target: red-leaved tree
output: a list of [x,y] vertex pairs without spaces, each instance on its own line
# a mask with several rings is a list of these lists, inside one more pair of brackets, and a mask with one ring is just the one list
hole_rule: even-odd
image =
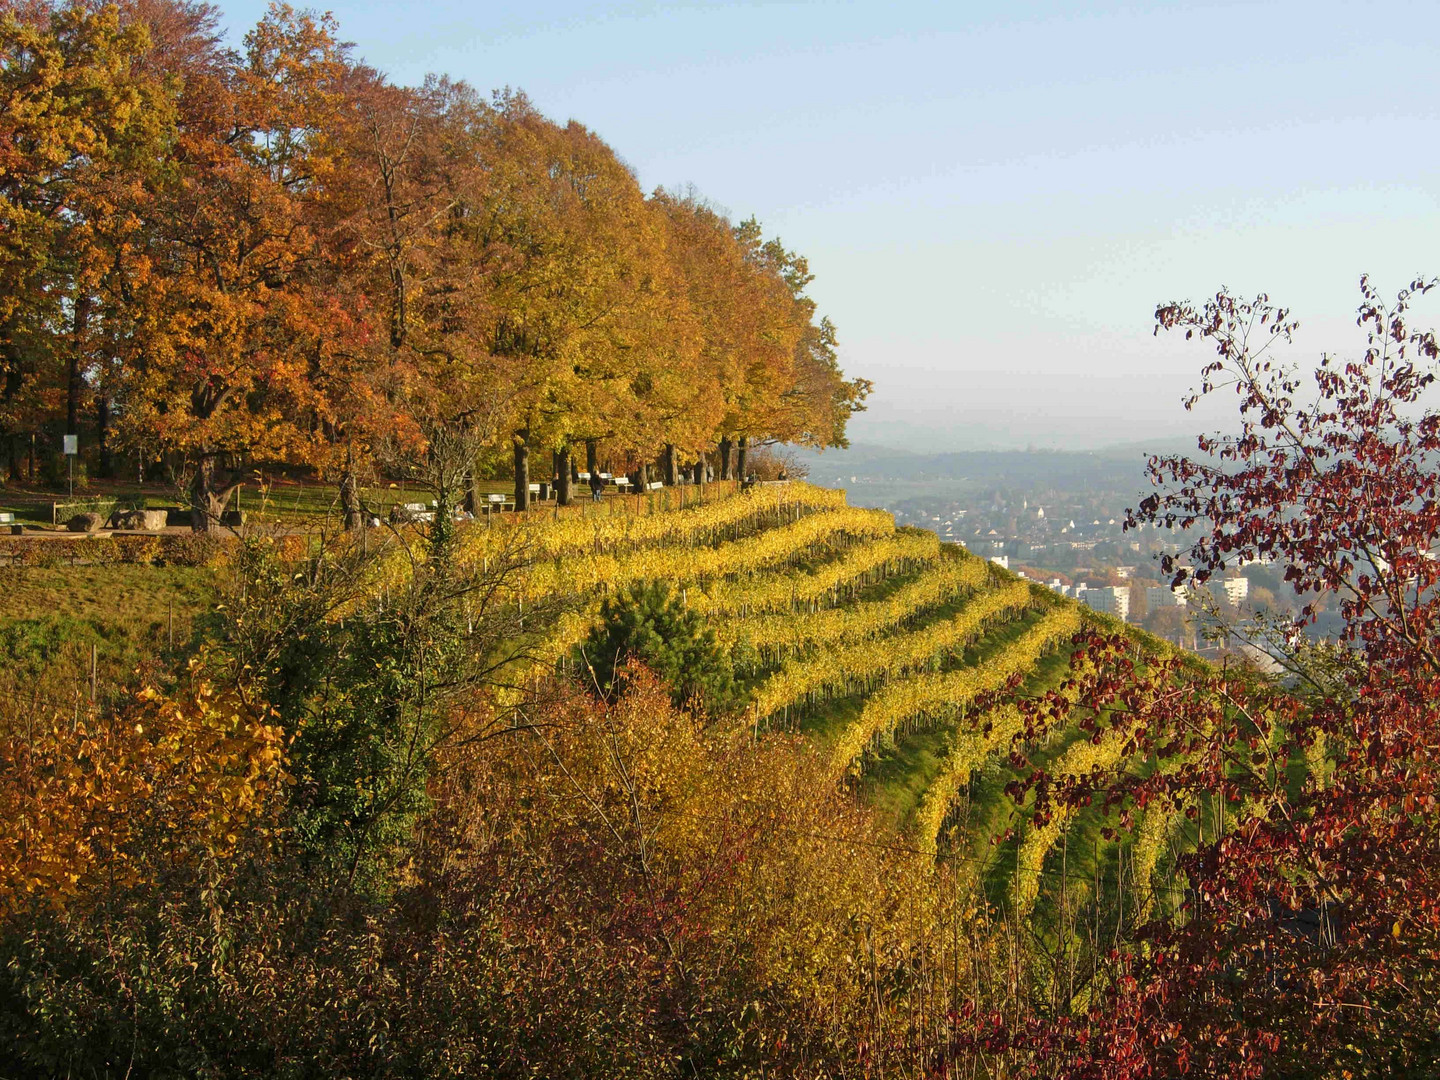
[[[1186,558],[1164,561],[1175,580],[1204,579],[1245,559],[1273,560],[1305,604],[1289,628],[1294,676],[1280,681],[1141,655],[1129,639],[1096,633],[1078,642],[1072,683],[1031,708],[1029,737],[1078,723],[1096,741],[1123,740],[1125,764],[1060,782],[1034,767],[1028,779],[1041,820],[1067,806],[1107,805],[1123,824],[1152,813],[1180,822],[1189,847],[1176,866],[1182,900],[1162,916],[1160,906],[1108,957],[1108,969],[1068,1016],[1018,1025],[989,1018],[962,1039],[1065,1077],[1226,1076],[1433,1076],[1440,1056],[1440,840],[1435,771],[1440,760],[1440,565],[1434,550],[1440,526],[1440,417],[1425,401],[1440,353],[1433,331],[1411,328],[1410,307],[1437,283],[1417,280],[1389,304],[1362,278],[1358,324],[1366,334],[1365,353],[1352,361],[1323,357],[1310,383],[1273,356],[1276,345],[1290,342],[1296,323],[1263,295],[1247,303],[1223,291],[1200,306],[1172,302],[1157,309],[1157,328],[1210,342],[1217,351],[1194,398],[1232,388],[1239,399],[1239,433],[1199,440],[1207,459],[1153,458],[1148,470],[1157,490],[1130,514],[1130,522],[1197,529]],[[1340,645],[1315,657],[1302,634],[1323,603],[1340,612]]]

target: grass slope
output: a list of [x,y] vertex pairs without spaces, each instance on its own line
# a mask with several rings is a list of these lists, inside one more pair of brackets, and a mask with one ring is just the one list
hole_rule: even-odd
[[[743,683],[755,693],[777,672],[818,661],[846,643],[874,654],[911,657],[904,665],[814,691],[759,724],[802,732],[828,750],[856,722],[872,695],[893,681],[975,668],[1000,655],[1051,612],[1073,603],[1034,586],[1028,604],[986,620],[976,636],[953,642],[934,632],[990,591],[1015,587],[1017,579],[959,549],[905,529],[888,533],[840,506],[836,494],[795,484],[722,497],[669,513],[670,520],[645,529],[643,541],[621,545],[614,571],[634,575],[648,565],[696,568],[670,581],[705,610],[735,647]],[[193,623],[213,602],[212,572],[203,569],[121,565],[8,571],[0,597],[0,658],[6,662],[9,693],[41,685],[50,696],[85,692],[92,645],[103,684],[118,684],[175,642],[188,641]],[[917,814],[956,744],[975,738],[976,708],[966,707],[935,720],[914,716],[873,736],[847,772],[836,777],[890,817],[901,834],[915,836]],[[993,898],[1002,898],[1014,873],[1018,840],[1009,835],[1028,813],[1004,792],[1015,775],[1006,759],[1011,742],[999,739],[975,749],[982,761],[958,791],[945,790],[939,856],[975,865],[976,879]],[[548,556],[536,562],[535,581],[592,581],[581,571],[600,549],[617,550],[601,538],[605,520],[567,524],[542,513],[507,527],[534,530]],[[1064,873],[1101,874],[1118,866],[1121,845],[1101,842],[1099,818],[1081,814],[1061,840]],[[1020,692],[1036,695],[1056,686],[1065,675],[1068,650],[1062,640],[1026,662]],[[747,625],[788,616],[797,630],[783,650],[758,650],[747,645]],[[604,581],[569,599],[569,625],[552,627],[561,641],[574,637],[576,623],[592,617]],[[1025,750],[1037,762],[1057,760],[1074,735]],[[731,549],[742,555],[749,544],[764,558],[718,561],[699,557]],[[830,530],[798,528],[803,517],[830,514],[837,525]],[[915,588],[916,583],[954,578],[954,590]],[[836,624],[854,617],[858,634],[836,638]],[[920,642],[943,642],[929,658],[912,656]],[[1056,907],[1042,887],[1038,918]],[[1165,646],[1136,635],[1139,647],[1159,653]],[[1054,848],[1040,855],[1048,868],[1057,856]],[[915,604],[893,602],[897,596],[921,596]],[[866,559],[867,550],[899,553]],[[804,640],[809,626],[825,639]],[[971,573],[935,573],[969,565]],[[816,619],[827,608],[840,614]],[[487,544],[497,537],[476,532]]]

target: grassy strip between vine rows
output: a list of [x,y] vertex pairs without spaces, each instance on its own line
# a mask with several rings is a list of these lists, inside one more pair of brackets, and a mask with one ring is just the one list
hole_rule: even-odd
[[958,596],[978,590],[990,579],[988,564],[977,558],[967,557],[959,559],[945,559],[927,570],[918,578],[884,599],[841,608],[764,616],[733,623],[727,630],[729,638],[746,638],[758,650],[774,652],[787,648],[797,649],[809,644],[829,644],[862,640],[884,632],[916,613]]
[[[1011,892],[1013,912],[1021,919],[1027,918],[1038,896],[1044,859],[1078,811],[1075,806],[1056,805],[1045,825],[1027,827],[1017,849],[1015,875]],[[1119,760],[1126,741],[1125,734],[1108,728],[1095,743],[1086,738],[1073,745],[1046,771],[1056,780],[1088,773],[1095,768],[1106,768]]]
[[767,717],[817,691],[832,691],[881,676],[888,676],[920,666],[944,654],[956,651],[976,639],[993,620],[1018,613],[1032,603],[1032,594],[1026,582],[1012,582],[976,595],[952,618],[903,635],[870,640],[834,650],[804,661],[789,660],[759,688],[754,702],[758,717]]
[[[933,852],[937,850],[942,827],[959,794],[967,788],[975,771],[981,768],[990,757],[1002,751],[1025,726],[1024,716],[1016,704],[1006,702],[972,718],[963,733],[957,730],[954,743],[940,770],[924,793],[914,819],[914,837],[922,847]],[[1068,694],[1073,703],[1073,691]]]
[[996,656],[979,665],[941,673],[919,673],[886,686],[867,700],[861,714],[837,740],[832,752],[834,765],[840,770],[849,769],[876,735],[893,729],[902,721],[921,715],[937,718],[956,714],[980,694],[1003,686],[1011,676],[1026,670],[1056,641],[1079,630],[1083,617],[1076,605],[1063,605],[1048,613],[1041,621]]

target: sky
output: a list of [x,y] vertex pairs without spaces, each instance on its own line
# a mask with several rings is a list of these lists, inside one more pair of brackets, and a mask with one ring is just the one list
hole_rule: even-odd
[[[1367,272],[1390,294],[1420,273],[1440,274],[1439,4],[1354,2],[1164,4],[979,2],[593,3],[571,0],[438,3],[339,2],[330,8],[358,54],[402,84],[441,72],[483,89],[520,88],[551,118],[582,121],[614,147],[646,188],[690,186],[738,220],[752,216],[811,261],[811,295],[839,327],[842,367],[877,384],[867,412],[851,421],[851,440],[917,450],[1047,447],[1082,449],[1169,437],[1223,425],[1230,401],[1187,415],[1179,402],[1208,356],[1202,346],[1151,334],[1158,301],[1203,298],[1222,286],[1247,294],[1265,291],[1302,320],[1292,360],[1309,365],[1323,352],[1356,352],[1357,279]],[[264,12],[264,3],[220,0],[226,24],[237,37]]]

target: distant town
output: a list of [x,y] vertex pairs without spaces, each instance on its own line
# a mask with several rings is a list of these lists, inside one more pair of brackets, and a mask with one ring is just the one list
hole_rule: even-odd
[[[862,447],[851,451],[815,456],[805,461],[816,483],[846,488],[854,504],[889,509],[899,525],[924,528],[1019,575],[1182,646],[1209,655],[1240,651],[1264,667],[1266,659],[1242,643],[1257,611],[1286,612],[1297,608],[1297,599],[1273,567],[1258,562],[1233,568],[1200,588],[1175,588],[1160,575],[1159,556],[1181,554],[1189,545],[1184,534],[1142,525],[1126,530],[1127,509],[1136,505],[1147,489],[1142,453],[1135,451],[1108,454],[1047,451],[913,455]],[[1314,629],[1318,637],[1330,632],[1324,615]]]

